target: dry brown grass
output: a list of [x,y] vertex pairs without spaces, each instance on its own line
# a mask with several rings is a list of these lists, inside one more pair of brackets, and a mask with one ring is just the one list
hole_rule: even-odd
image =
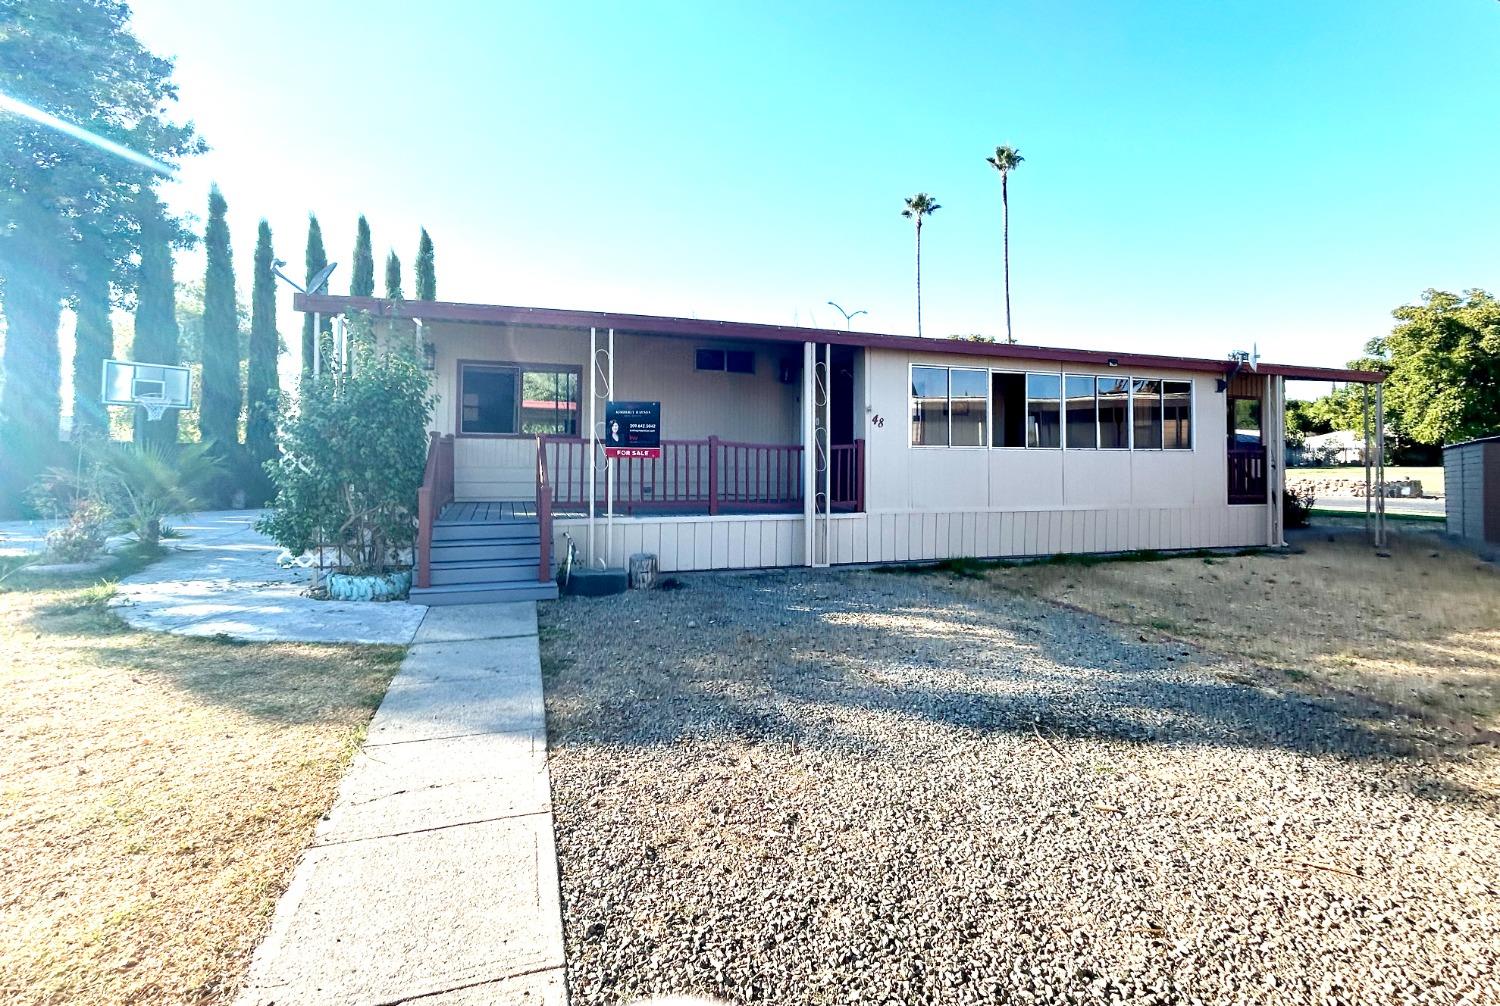
[[298,856],[307,844],[400,658],[399,648],[241,644],[132,632],[102,607],[108,588],[9,590],[0,594],[0,693],[6,697],[0,742],[0,1000],[19,1003],[220,1003],[231,999]]
[[1376,700],[1396,716],[1410,716],[1468,737],[1500,740],[1500,578],[1494,566],[1428,532],[1394,531],[1389,558],[1379,557],[1358,532],[1305,532],[1296,543],[1303,553],[1180,558],[1151,562],[1108,562],[1092,565],[1044,565],[993,570],[984,574],[988,585],[1032,593],[1145,630],[1162,633],[1275,672],[1281,683],[1311,691],[1351,693]]

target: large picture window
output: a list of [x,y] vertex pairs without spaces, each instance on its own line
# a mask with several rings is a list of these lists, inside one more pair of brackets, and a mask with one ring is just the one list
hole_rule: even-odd
[[1056,448],[1061,446],[1060,409],[1061,376],[1053,374],[1027,374],[1027,446],[1034,448]]
[[1171,450],[1187,450],[1192,448],[1191,414],[1192,396],[1192,384],[1186,381],[1163,381],[1163,403],[1164,427],[1163,448]]
[[1066,417],[1065,446],[1070,449],[1095,449],[1098,445],[1098,421],[1095,390],[1095,379],[1090,376],[1067,375],[1064,381],[1066,396]]
[[1130,410],[1129,405],[1130,381],[1126,378],[1111,378],[1099,377],[1098,382],[1099,446],[1104,449],[1127,449],[1129,445]]
[[505,364],[466,364],[460,366],[460,413],[458,417],[459,433],[463,435],[544,435],[577,436],[579,428],[580,377],[578,369],[551,365]]
[[985,447],[988,443],[988,407],[989,375],[987,370],[957,368],[914,366],[912,370],[912,405],[911,442],[915,446]]
[[1026,374],[994,372],[991,379],[992,391],[992,446],[1022,448],[1026,446]]
[[911,441],[913,446],[947,446],[949,442],[949,409],[948,397],[949,385],[947,368],[914,366],[911,372],[912,415],[911,420]]
[[1137,449],[1160,449],[1162,445],[1162,426],[1161,381],[1156,379],[1138,379],[1134,381],[1133,398],[1133,446]]

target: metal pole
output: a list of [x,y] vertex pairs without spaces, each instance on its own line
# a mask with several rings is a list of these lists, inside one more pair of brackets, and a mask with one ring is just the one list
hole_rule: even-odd
[[1362,408],[1363,440],[1362,452],[1365,469],[1365,529],[1368,537],[1371,533],[1371,514],[1372,501],[1370,496],[1372,485],[1370,438],[1370,412],[1369,389],[1368,384],[1362,384],[1363,402]]
[[814,457],[816,450],[814,427],[815,403],[815,348],[813,342],[805,342],[803,360],[802,429],[803,459],[802,484],[804,527],[804,565],[811,567],[814,563],[815,506],[814,493],[816,474]]
[[321,350],[320,330],[321,326],[321,313],[314,311],[313,341],[313,366],[312,371],[315,378],[320,375]]
[[597,376],[597,347],[596,328],[591,326],[589,336],[589,403],[587,420],[586,461],[588,467],[587,494],[587,562],[594,563],[595,531],[596,468]]
[[1376,544],[1383,549],[1387,544],[1385,514],[1386,507],[1385,486],[1383,384],[1376,383],[1375,400],[1376,487],[1377,495],[1375,504],[1376,512]]
[[[608,568],[612,555],[613,540],[614,459],[607,459],[606,464],[606,543],[604,568]],[[614,329],[610,328],[607,335],[608,351],[607,401],[614,402]]]
[[823,347],[822,385],[822,419],[819,440],[819,458],[822,474],[820,487],[823,507],[821,526],[819,565],[830,565],[831,517],[831,396],[832,392],[831,375],[831,344],[825,343]]

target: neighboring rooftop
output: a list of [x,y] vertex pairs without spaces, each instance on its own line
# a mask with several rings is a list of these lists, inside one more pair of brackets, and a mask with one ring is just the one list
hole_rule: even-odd
[[[694,338],[738,339],[794,343],[814,342],[896,350],[1007,359],[1031,359],[1104,366],[1152,367],[1224,374],[1234,365],[1231,360],[1198,358],[893,335],[830,329],[607,312],[434,301],[388,300],[383,298],[296,294],[293,303],[296,310],[333,314],[364,311],[375,317],[533,327],[614,329],[618,333]],[[1254,372],[1294,379],[1372,383],[1382,382],[1386,375],[1375,371],[1278,364],[1261,362]]]

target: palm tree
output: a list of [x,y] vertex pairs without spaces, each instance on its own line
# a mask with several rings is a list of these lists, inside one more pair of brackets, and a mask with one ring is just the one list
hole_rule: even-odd
[[903,217],[914,220],[916,235],[916,282],[917,304],[917,334],[920,338],[922,333],[921,318],[921,235],[924,218],[941,208],[934,198],[924,192],[907,198],[902,213]]
[[1015,342],[1011,329],[1010,279],[1008,244],[1008,173],[1020,165],[1024,159],[1018,150],[1008,145],[996,146],[994,155],[985,160],[1000,173],[1002,185],[1002,211],[1006,328],[1008,344]]

